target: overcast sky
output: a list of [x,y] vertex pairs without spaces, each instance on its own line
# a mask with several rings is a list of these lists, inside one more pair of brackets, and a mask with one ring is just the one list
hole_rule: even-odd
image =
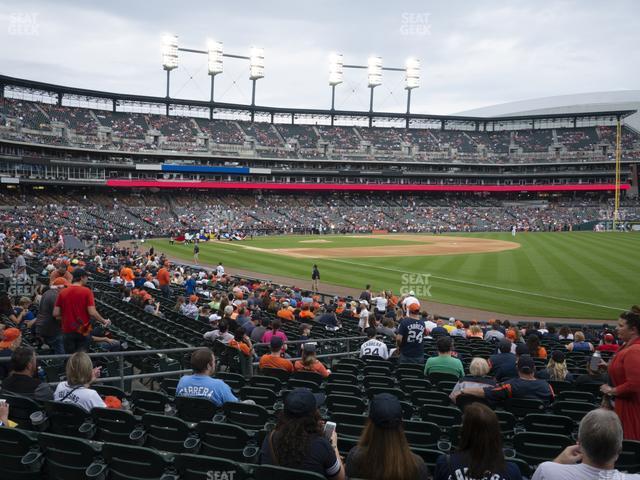
[[[265,78],[258,81],[257,103],[261,105],[326,108],[331,104],[327,78],[328,54],[333,51],[344,54],[345,63],[365,64],[369,54],[382,56],[384,66],[402,66],[409,55],[422,61],[422,85],[412,96],[412,112],[445,114],[505,102],[555,95],[597,91],[638,89],[640,74],[640,1],[616,1],[453,1],[276,1],[121,1],[52,1],[0,0],[0,70],[2,74],[80,87],[130,93],[164,95],[165,76],[161,66],[160,47],[162,33],[177,33],[181,47],[205,48],[207,37],[222,41],[227,53],[247,55],[250,45],[265,47]],[[172,97],[208,100],[209,82],[205,55],[181,54],[179,68],[172,73]],[[251,94],[247,62],[225,58],[225,72],[216,78],[217,101],[249,103]],[[368,110],[368,94],[365,71],[346,70],[344,83],[337,87],[336,108]],[[383,85],[375,90],[375,109],[398,112],[405,109],[404,74],[385,71]]]

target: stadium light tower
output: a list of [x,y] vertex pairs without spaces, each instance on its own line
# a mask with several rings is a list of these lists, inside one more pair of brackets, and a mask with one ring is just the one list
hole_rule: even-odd
[[[333,112],[335,109],[335,87],[343,82],[343,76],[344,64],[343,55],[336,53],[332,53],[329,58],[329,84],[332,90],[331,101],[331,111]],[[331,120],[332,127],[334,123],[334,116],[332,113]]]
[[[252,81],[252,95],[251,106],[254,107],[255,105],[255,99],[256,81],[264,77],[264,49],[259,47],[252,47],[250,51],[250,78]],[[254,122],[254,111],[252,108],[251,115],[251,121]]]
[[[162,39],[162,63],[163,69],[167,71],[166,78],[166,98],[170,99],[170,72],[174,69],[178,68],[178,39],[177,35],[164,35]],[[167,101],[166,108],[166,114],[169,115],[169,104]]]
[[406,128],[409,128],[409,117],[410,111],[411,93],[412,89],[420,87],[420,60],[414,58],[410,58],[406,60],[405,81],[405,88],[407,91],[407,109]]
[[223,72],[223,43],[209,39],[207,42],[208,68],[208,73],[211,78],[211,84],[210,101],[212,105],[210,109],[210,118],[211,120],[213,115],[214,93],[215,76]]
[[[382,58],[377,56],[373,56],[368,58],[368,86],[370,89],[370,104],[369,113],[372,114],[373,112],[373,104],[374,88],[382,84]],[[372,116],[369,117],[369,127],[373,126],[372,125]]]

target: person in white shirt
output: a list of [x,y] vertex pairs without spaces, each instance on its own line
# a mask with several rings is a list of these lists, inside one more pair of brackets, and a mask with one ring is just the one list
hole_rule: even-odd
[[376,330],[373,326],[366,329],[368,340],[362,344],[360,351],[360,357],[369,356],[378,356],[385,360],[389,358],[389,354],[387,345],[383,342],[377,339],[376,338]]
[[404,311],[407,312],[409,308],[409,306],[413,304],[417,304],[420,305],[420,301],[415,297],[415,293],[414,291],[410,291],[407,296],[403,299],[401,304]]
[[425,329],[429,332],[430,332],[435,328],[437,327],[437,322],[436,324],[433,320],[433,316],[428,314],[425,318],[425,316],[421,317],[425,324]]
[[619,480],[640,480],[640,474],[628,474],[622,473],[615,469],[615,463],[622,449],[623,441],[623,431],[621,423],[615,412],[603,409],[595,409],[585,415],[579,425],[577,444],[566,448],[553,462],[545,462],[540,464],[533,475],[532,480],[589,480],[596,479]]
[[379,295],[371,299],[371,303],[375,305],[375,312],[376,316],[383,316],[386,312],[388,301],[384,292],[381,292]]
[[105,403],[97,392],[89,387],[99,376],[100,371],[99,367],[94,369],[90,358],[85,352],[76,352],[68,359],[66,367],[66,374],[67,380],[58,384],[54,394],[54,401],[74,404],[89,412],[95,407],[106,408]]
[[225,272],[225,270],[222,264],[220,262],[216,268],[216,276],[219,278],[223,276]]
[[366,300],[360,300],[359,327],[362,332],[369,327],[369,313],[368,309],[369,305]]

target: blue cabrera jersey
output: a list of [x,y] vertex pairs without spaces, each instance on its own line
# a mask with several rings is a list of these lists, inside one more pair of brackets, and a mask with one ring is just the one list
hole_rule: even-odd
[[405,317],[400,322],[398,328],[398,334],[402,336],[402,341],[400,347],[400,352],[404,355],[410,357],[420,357],[423,353],[423,346],[422,346],[425,327],[424,322],[413,318]]
[[199,375],[195,374],[184,376],[181,378],[176,388],[176,396],[199,398],[204,398],[209,400],[219,407],[226,402],[237,402],[238,400],[233,394],[230,387],[221,380],[212,378],[205,375]]

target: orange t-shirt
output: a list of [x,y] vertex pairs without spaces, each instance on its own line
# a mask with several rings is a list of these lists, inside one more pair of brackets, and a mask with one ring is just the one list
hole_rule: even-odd
[[303,319],[313,319],[315,316],[313,312],[309,310],[302,310],[300,313],[300,318]]
[[306,368],[302,363],[303,362],[299,360],[294,363],[294,371],[311,371],[319,374],[324,378],[328,377],[330,373],[322,363],[317,360],[310,369]]
[[133,272],[131,268],[127,267],[123,267],[120,272],[121,279],[122,277],[125,282],[131,282],[133,281],[135,277]]
[[261,357],[259,364],[260,369],[267,368],[271,368],[282,369],[288,372],[292,373],[294,370],[293,365],[290,361],[278,356],[274,356],[270,354],[266,354]]
[[293,312],[287,309],[280,309],[277,313],[277,317],[283,319],[283,320],[292,321],[294,320],[294,316]]
[[242,342],[238,342],[234,339],[232,339],[229,343],[228,345],[233,348],[239,349],[244,355],[249,356],[250,356],[250,349],[248,345],[246,343]]
[[170,275],[167,269],[163,267],[158,270],[157,276],[158,282],[160,286],[164,286],[169,285],[170,281]]

